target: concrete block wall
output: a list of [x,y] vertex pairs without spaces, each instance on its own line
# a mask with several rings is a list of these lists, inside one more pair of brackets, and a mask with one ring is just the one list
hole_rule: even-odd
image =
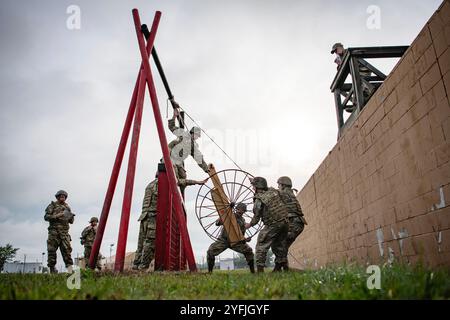
[[348,128],[332,150],[299,193],[298,197],[309,225],[291,247],[289,259],[292,267],[307,268],[352,261],[362,264],[381,264],[390,261],[398,261],[415,264],[420,261],[429,266],[450,266],[450,65],[450,0],[445,0],[426,24],[380,88],[369,101],[352,126]]

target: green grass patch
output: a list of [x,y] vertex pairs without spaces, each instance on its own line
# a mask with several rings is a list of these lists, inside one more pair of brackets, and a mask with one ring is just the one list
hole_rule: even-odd
[[50,275],[46,274],[0,274],[0,300],[19,299],[184,299],[379,299],[450,299],[450,270],[429,270],[421,267],[397,266],[381,268],[381,289],[368,290],[366,283],[369,276],[364,268],[355,266],[339,266],[301,272],[295,272],[252,274],[245,270],[239,271],[216,272],[212,274],[200,273],[157,273],[123,274],[99,273],[88,271],[81,271],[81,288],[72,290],[67,289],[66,281],[69,275],[65,274]]

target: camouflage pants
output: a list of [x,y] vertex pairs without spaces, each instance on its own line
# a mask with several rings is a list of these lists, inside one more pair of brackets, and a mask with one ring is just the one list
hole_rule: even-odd
[[275,256],[275,263],[287,263],[287,258],[286,241],[288,230],[288,223],[283,221],[269,226],[265,225],[261,230],[258,235],[256,247],[256,263],[258,267],[265,267],[266,257],[270,247]]
[[48,264],[47,262],[49,268],[53,268],[56,264],[57,260],[57,252],[58,248],[59,248],[64,261],[66,267],[73,265],[73,261],[71,257],[72,248],[71,247],[71,238],[68,233],[53,229],[48,230],[47,250],[48,252]]
[[290,216],[289,221],[288,233],[286,241],[286,245],[287,251],[289,248],[304,229],[304,225],[302,221],[301,221],[299,217],[291,217]]
[[231,246],[227,241],[219,240],[210,245],[207,252],[207,259],[209,263],[214,263],[215,257],[227,249],[230,249],[236,252],[243,254],[245,257],[247,262],[251,262],[254,258],[254,255],[251,247],[246,243],[238,243]]
[[[84,251],[84,255],[85,267],[87,268],[89,267],[89,263],[90,255],[92,250],[92,246],[86,246],[85,244]],[[101,266],[100,261],[102,256],[99,252],[96,263],[96,268],[100,270],[101,270]]]
[[134,261],[133,265],[141,269],[145,269],[149,267],[151,262],[154,258],[155,246],[156,222],[156,216],[148,216],[143,220],[141,221],[138,242],[138,247],[136,252]]
[[[175,173],[179,180],[180,179],[187,179],[187,175],[186,171],[183,166],[184,165],[178,164],[176,164],[175,167],[176,172]],[[184,196],[184,193],[186,186],[180,186],[180,190],[182,195]]]

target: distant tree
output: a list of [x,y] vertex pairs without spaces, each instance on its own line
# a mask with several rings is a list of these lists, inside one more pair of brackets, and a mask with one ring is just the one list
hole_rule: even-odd
[[19,249],[20,248],[12,248],[14,247],[10,244],[6,244],[6,246],[0,246],[0,272],[3,271],[4,264],[9,261],[10,261],[15,257],[16,253]]

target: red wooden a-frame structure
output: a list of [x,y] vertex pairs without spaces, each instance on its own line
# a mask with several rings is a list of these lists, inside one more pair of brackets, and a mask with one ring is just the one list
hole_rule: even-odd
[[155,250],[155,270],[182,270],[186,268],[186,260],[190,271],[196,271],[196,265],[187,228],[184,208],[170,156],[149,61],[161,15],[160,11],[156,11],[146,45],[138,10],[134,8],[132,12],[142,60],[119,145],[105,198],[95,239],[89,261],[90,268],[94,269],[103,237],[125,150],[134,116],[133,131],[129,157],[119,233],[116,252],[115,271],[123,271],[134,181],[145,90],[146,85],[149,92],[164,161],[166,165],[159,168],[158,185],[157,228]]

